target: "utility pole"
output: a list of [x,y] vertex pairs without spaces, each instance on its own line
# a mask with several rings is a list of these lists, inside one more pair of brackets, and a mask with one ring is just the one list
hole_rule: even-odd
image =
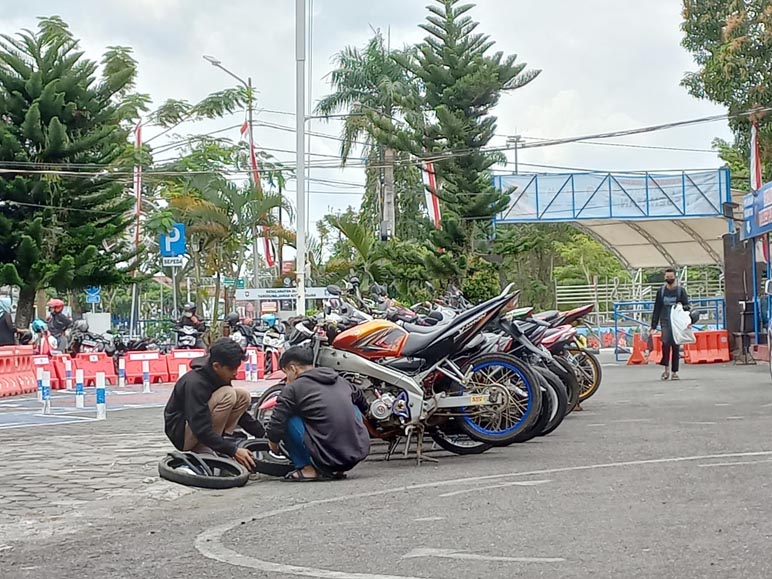
[[514,146],[514,156],[515,174],[519,174],[518,159],[518,153],[519,145],[522,140],[521,135],[515,135],[507,138],[506,142],[507,146]]
[[383,147],[381,157],[382,168],[381,171],[381,188],[383,207],[383,218],[381,230],[381,237],[382,241],[386,241],[392,237],[395,233],[395,199],[394,176],[394,165],[395,157],[394,150],[389,147]]
[[305,305],[306,239],[305,158],[305,137],[306,107],[305,103],[306,43],[306,0],[296,0],[295,4],[296,10],[296,129],[296,206],[297,216],[296,269],[297,315],[305,315]]
[[[248,104],[247,108],[248,122],[248,136],[250,151],[250,164],[249,179],[253,187],[259,190],[261,186],[251,166],[251,156],[254,149],[253,124],[253,111],[254,113],[253,98],[254,95],[251,76],[245,81],[234,73],[223,66],[221,61],[211,56],[204,55],[203,58],[239,82],[247,90]],[[253,229],[253,273],[254,287],[257,288],[259,281],[259,239],[260,233],[259,228],[256,224]],[[279,220],[281,224],[281,213],[279,213]]]

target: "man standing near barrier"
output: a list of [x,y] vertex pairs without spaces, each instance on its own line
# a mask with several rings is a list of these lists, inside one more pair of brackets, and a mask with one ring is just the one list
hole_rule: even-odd
[[253,436],[260,438],[265,434],[263,427],[247,411],[251,398],[249,391],[231,386],[246,353],[239,344],[229,338],[221,338],[212,345],[208,356],[194,360],[191,365],[191,370],[177,381],[164,411],[166,435],[178,450],[200,452],[218,452],[232,457],[247,468],[254,468],[254,458],[250,451],[238,447],[235,441],[234,430],[237,425]]
[[[671,313],[673,306],[680,303],[685,310],[689,310],[689,299],[685,289],[677,282],[675,270],[669,267],[665,271],[665,285],[659,289],[656,295],[651,324],[651,332],[655,331],[660,323],[662,328],[662,359],[660,364],[665,367],[660,379],[665,380],[680,380],[678,375],[680,360],[680,345],[674,341],[671,322]],[[668,367],[672,368],[672,376]]]

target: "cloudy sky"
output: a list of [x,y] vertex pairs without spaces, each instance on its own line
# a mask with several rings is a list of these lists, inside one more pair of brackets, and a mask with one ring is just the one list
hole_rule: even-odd
[[[639,127],[723,113],[723,108],[691,98],[679,84],[684,71],[694,68],[690,56],[681,46],[679,0],[479,0],[472,14],[496,43],[496,48],[543,72],[533,83],[504,97],[498,108],[498,144],[503,144],[507,135],[520,134],[524,139],[555,138]],[[202,59],[203,54],[214,55],[241,77],[251,76],[260,93],[261,120],[287,129],[257,127],[255,140],[281,160],[294,163],[294,0],[69,0],[6,0],[0,13],[0,31],[7,34],[35,25],[35,17],[56,14],[66,19],[90,56],[97,59],[107,45],[133,46],[140,68],[138,90],[149,93],[157,103],[171,97],[194,101],[232,84],[231,79]],[[709,150],[713,137],[730,135],[724,121],[609,141],[615,143],[696,149],[685,151],[576,144],[520,151],[520,171],[545,171],[549,166],[599,170],[641,170],[717,168],[720,161]],[[419,41],[425,34],[416,26],[425,18],[427,0],[391,0],[382,3],[357,0],[307,0],[313,7],[313,24],[311,101],[315,101],[329,90],[325,78],[334,56],[344,45],[362,45],[371,35],[371,28],[388,29],[393,47]],[[310,186],[312,222],[328,211],[358,204],[361,195],[362,169],[314,169]],[[312,152],[323,155],[338,153],[338,125],[317,121],[312,122],[312,130],[332,137],[312,137]],[[207,132],[242,123],[243,114],[219,121],[180,127],[180,134]],[[320,156],[314,161],[331,160]]]

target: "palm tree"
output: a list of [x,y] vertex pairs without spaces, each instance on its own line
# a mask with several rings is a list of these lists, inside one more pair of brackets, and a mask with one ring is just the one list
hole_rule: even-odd
[[[368,230],[375,231],[379,218],[380,201],[378,196],[380,180],[380,166],[394,175],[397,162],[405,158],[394,149],[392,144],[398,118],[403,112],[398,103],[406,101],[406,96],[413,93],[415,89],[407,70],[397,63],[393,56],[407,51],[395,51],[390,49],[379,30],[362,50],[347,46],[335,58],[336,67],[329,76],[333,92],[320,100],[316,107],[316,114],[328,116],[339,113],[345,114],[341,137],[340,156],[344,165],[349,161],[354,150],[361,149],[363,163],[376,166],[367,170],[366,193],[362,203],[361,218]],[[413,193],[420,195],[422,189],[418,178],[419,187]]]
[[215,294],[213,319],[217,319],[222,276],[237,277],[245,264],[246,248],[251,246],[251,232],[258,228],[274,226],[274,211],[280,207],[285,210],[290,210],[280,193],[268,192],[251,186],[240,187],[217,173],[193,176],[183,182],[181,190],[171,195],[169,204],[180,220],[186,224],[192,243],[191,253],[196,265],[199,280],[203,269],[215,276]]

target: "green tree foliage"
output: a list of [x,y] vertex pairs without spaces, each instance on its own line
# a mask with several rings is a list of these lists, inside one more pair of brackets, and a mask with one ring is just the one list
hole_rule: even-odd
[[444,215],[443,223],[456,222],[462,236],[455,245],[438,245],[448,251],[470,254],[475,248],[477,237],[488,238],[492,217],[505,208],[509,200],[508,192],[500,192],[493,185],[489,170],[502,157],[483,150],[496,132],[496,117],[491,114],[502,93],[520,88],[533,80],[540,71],[525,71],[526,64],[516,64],[516,55],[507,56],[491,50],[494,44],[487,35],[476,32],[478,24],[467,14],[475,5],[462,3],[458,0],[436,0],[428,8],[427,22],[420,25],[429,35],[411,52],[394,55],[394,59],[413,75],[420,90],[418,95],[408,93],[401,103],[407,113],[404,118],[412,130],[403,132],[399,139],[400,147],[422,157],[434,157]]
[[411,163],[407,154],[393,150],[391,137],[402,113],[397,103],[416,91],[409,73],[394,60],[393,56],[408,53],[390,49],[380,31],[376,31],[374,35],[362,49],[347,46],[335,58],[336,67],[329,75],[333,92],[319,101],[315,111],[322,115],[345,114],[341,138],[340,157],[345,165],[355,150],[362,149],[366,166],[365,194],[360,211],[360,223],[369,231],[376,232],[381,219],[382,197],[386,168],[393,172],[396,203],[397,237],[415,239],[424,232],[426,224],[419,211],[423,188],[420,170]]
[[4,168],[18,169],[0,177],[0,282],[19,285],[18,325],[25,325],[31,318],[36,291],[50,286],[61,292],[90,286],[124,283],[134,255],[123,239],[131,220],[126,216],[134,201],[125,193],[125,183],[114,178],[95,175],[103,168],[127,168],[132,158],[128,145],[129,128],[148,100],[132,93],[137,70],[130,49],[110,46],[102,61],[101,74],[97,75],[98,63],[85,59],[78,43],[60,17],[40,18],[38,29],[0,38],[0,161]]
[[[772,98],[772,7],[768,0],[683,0],[683,30],[686,34],[682,44],[692,55],[700,69],[686,74],[682,83],[693,96],[727,106],[731,115],[770,105]],[[749,115],[759,120],[761,157],[765,164],[765,176],[769,177],[768,169],[772,156],[772,124],[767,121],[768,113]],[[735,136],[737,150],[748,159],[750,133],[749,116],[730,119],[730,124]]]
[[475,259],[469,268],[462,284],[461,289],[465,297],[474,304],[478,304],[490,299],[500,294],[501,292],[498,273],[493,265],[481,259]]

